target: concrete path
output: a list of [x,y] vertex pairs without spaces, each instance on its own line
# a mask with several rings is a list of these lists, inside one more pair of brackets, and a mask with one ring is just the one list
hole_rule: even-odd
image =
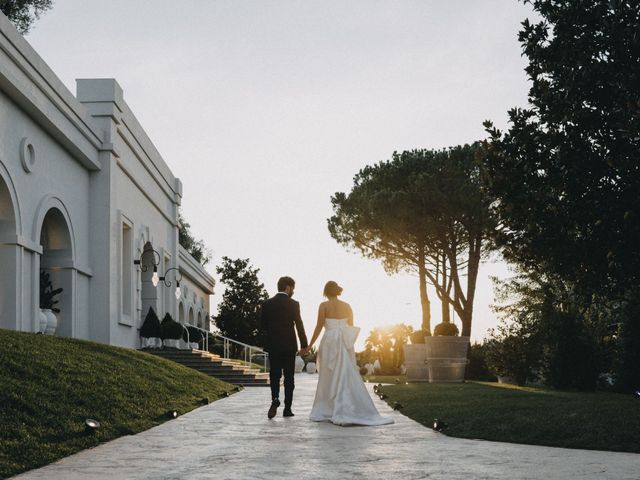
[[186,479],[336,479],[510,479],[597,479],[636,480],[640,478],[640,455],[542,447],[450,438],[430,430],[394,411],[374,396],[374,400],[382,414],[394,416],[396,424],[379,427],[344,427],[308,422],[317,376],[300,374],[296,376],[296,393],[294,401],[295,418],[282,418],[282,407],[272,421],[265,418],[270,399],[267,388],[250,388],[137,435],[124,437],[69,457],[43,468],[15,477],[20,479],[73,480],[108,479],[112,480],[135,479],[171,480]]

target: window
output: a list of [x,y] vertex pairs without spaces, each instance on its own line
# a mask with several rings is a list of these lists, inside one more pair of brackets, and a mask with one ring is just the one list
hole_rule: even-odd
[[122,224],[122,228],[121,271],[121,296],[122,314],[125,316],[131,316],[132,312],[132,298],[133,294],[132,275],[133,262],[132,253],[132,230],[131,225],[123,221]]

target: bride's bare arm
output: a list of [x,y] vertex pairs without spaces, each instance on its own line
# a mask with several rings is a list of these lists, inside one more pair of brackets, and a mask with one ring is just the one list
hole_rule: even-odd
[[320,304],[318,311],[317,323],[310,342],[307,349],[310,350],[319,336],[321,332],[324,325],[326,316],[324,310],[324,305]]
[[353,312],[349,304],[347,304],[349,314],[347,320],[347,322],[349,326],[353,326],[354,325]]

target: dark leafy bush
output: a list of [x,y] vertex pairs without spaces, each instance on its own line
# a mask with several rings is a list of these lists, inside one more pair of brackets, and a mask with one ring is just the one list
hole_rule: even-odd
[[40,303],[39,308],[44,309],[50,309],[56,313],[60,313],[60,309],[53,306],[59,303],[54,297],[61,293],[64,289],[60,288],[54,289],[50,278],[50,274],[45,271],[46,270],[40,269],[40,288],[39,299]]
[[468,352],[468,358],[469,362],[466,367],[465,372],[465,380],[488,381],[496,381],[496,377],[490,370],[487,363],[487,349],[485,344],[476,343],[474,344],[470,344]]
[[[186,330],[183,327],[182,338],[185,342],[189,341],[190,342],[196,342],[200,343],[204,337],[203,333],[198,329],[192,326],[187,326]],[[187,330],[188,332],[188,338],[187,335]]]
[[514,322],[507,322],[503,320],[495,330],[491,329],[489,338],[484,345],[486,352],[486,362],[490,372],[497,376],[513,378],[519,386],[534,378],[533,372],[539,362],[540,356],[540,346],[539,337],[529,330],[526,325]]
[[421,330],[417,330],[410,334],[410,339],[412,344],[424,344],[425,342],[424,337],[425,339],[425,332]]
[[152,307],[150,307],[142,326],[140,329],[140,336],[144,338],[148,338],[161,337],[161,325],[158,317],[156,313]]
[[182,325],[174,320],[168,312],[164,317],[161,324],[161,338],[164,340],[172,339],[173,340],[178,340],[182,337],[183,331]]
[[459,330],[457,326],[453,323],[449,322],[443,322],[435,326],[434,331],[434,336],[455,336],[459,335]]

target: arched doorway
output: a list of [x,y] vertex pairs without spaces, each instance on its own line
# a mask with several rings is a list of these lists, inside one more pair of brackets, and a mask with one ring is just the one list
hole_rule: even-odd
[[179,303],[178,312],[178,320],[180,323],[184,323],[185,319],[185,311],[184,306],[182,302]]
[[64,213],[58,207],[52,207],[45,213],[40,232],[40,244],[42,248],[42,254],[40,260],[40,272],[41,282],[47,275],[53,289],[62,288],[62,292],[55,297],[53,308],[57,318],[56,335],[72,337],[74,332],[74,294],[73,290],[74,282],[74,257],[73,244],[70,226]]
[[189,308],[188,320],[188,324],[193,326],[194,324],[194,312],[192,307]]
[[202,328],[203,328],[202,319],[202,312],[198,312],[197,319],[197,327]]
[[143,248],[140,258],[141,292],[141,297],[142,317],[143,321],[151,307],[157,313],[159,312],[158,305],[158,292],[157,287],[153,285],[153,280],[154,268],[159,262],[158,256],[154,250],[151,242],[146,242]]
[[0,328],[17,329],[18,314],[18,297],[17,293],[18,283],[17,259],[18,249],[16,242],[17,235],[16,214],[14,203],[9,186],[0,171],[0,263],[2,267],[0,271]]

